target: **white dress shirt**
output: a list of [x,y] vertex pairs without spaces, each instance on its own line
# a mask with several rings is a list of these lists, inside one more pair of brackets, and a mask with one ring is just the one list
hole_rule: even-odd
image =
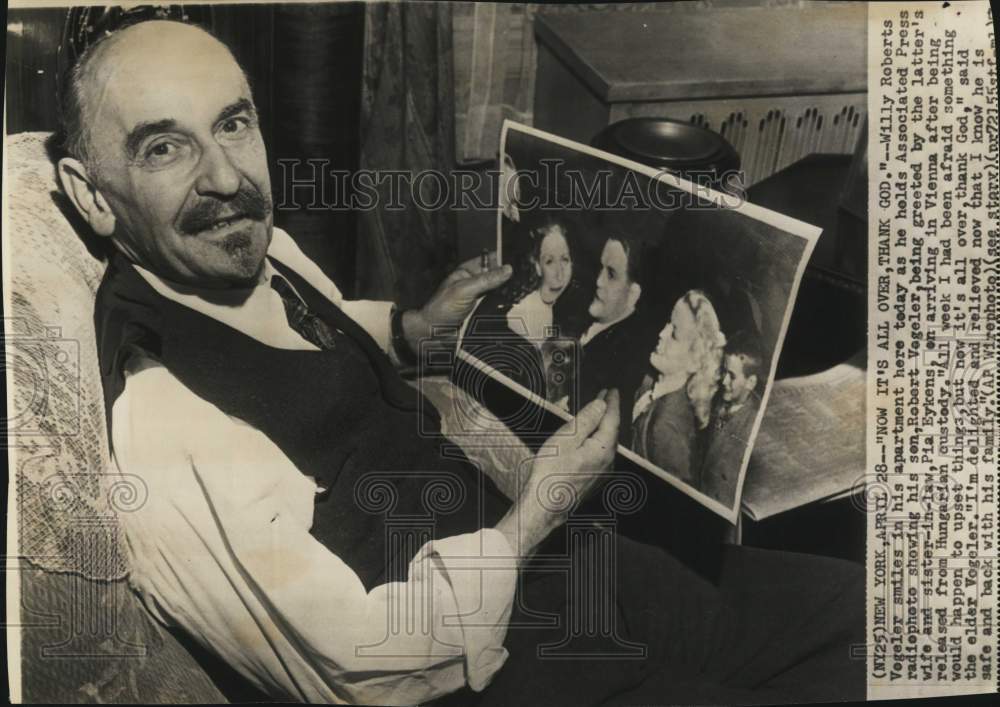
[[[135,512],[119,514],[131,566],[130,582],[154,616],[168,624],[179,625],[261,688],[310,702],[412,704],[432,699],[466,685],[481,691],[506,659],[505,639],[516,579],[510,545],[493,529],[428,542],[411,561],[408,581],[383,584],[367,592],[355,572],[309,534],[317,488],[266,435],[193,394],[163,366],[143,356],[128,367],[125,389],[112,408],[113,456],[120,473],[140,477],[148,490],[147,501]],[[261,285],[239,306],[206,300],[193,292],[185,292],[140,268],[139,273],[162,295],[224,323],[268,345],[289,349],[314,349],[288,326],[281,298],[269,285],[270,267]],[[389,302],[344,302],[338,289],[285,233],[276,228],[269,253],[304,277],[365,328],[386,351],[390,349]]]

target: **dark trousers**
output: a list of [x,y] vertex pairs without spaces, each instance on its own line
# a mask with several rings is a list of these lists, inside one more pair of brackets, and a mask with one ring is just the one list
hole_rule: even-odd
[[[437,702],[441,705],[546,705],[753,704],[864,699],[866,667],[863,656],[865,584],[864,568],[841,560],[731,546],[723,551],[718,582],[708,582],[662,550],[612,533],[582,533],[570,530],[547,544],[523,575],[505,644],[511,656],[481,694],[466,688]],[[609,559],[608,536],[613,537],[614,557]]]

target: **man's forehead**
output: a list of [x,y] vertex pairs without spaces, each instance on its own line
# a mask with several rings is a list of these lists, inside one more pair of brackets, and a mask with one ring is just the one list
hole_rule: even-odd
[[127,130],[140,123],[170,119],[181,121],[186,118],[196,120],[205,115],[211,115],[241,98],[249,98],[249,90],[242,71],[226,47],[212,36],[194,27],[170,22],[147,22],[121,31],[120,36],[113,37],[94,60],[94,66],[84,80],[94,114],[100,120],[110,120]]
[[620,241],[613,239],[608,239],[603,250],[602,257],[602,261],[606,261],[604,264],[621,266],[627,257],[623,246]]

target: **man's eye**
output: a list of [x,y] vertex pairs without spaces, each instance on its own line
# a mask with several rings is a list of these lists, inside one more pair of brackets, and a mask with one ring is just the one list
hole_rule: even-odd
[[223,122],[220,127],[221,132],[229,136],[237,136],[246,131],[249,126],[249,121],[245,118],[230,118]]
[[158,166],[166,164],[176,159],[180,148],[172,142],[168,141],[156,142],[148,148],[145,153],[145,157],[146,161],[154,165]]

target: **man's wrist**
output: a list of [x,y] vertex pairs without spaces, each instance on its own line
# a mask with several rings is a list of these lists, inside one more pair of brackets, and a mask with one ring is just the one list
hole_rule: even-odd
[[418,362],[419,338],[411,338],[414,324],[413,320],[409,320],[411,335],[407,335],[408,321],[408,315],[412,314],[413,310],[404,311],[393,306],[390,316],[390,327],[392,347],[400,364],[404,366],[415,366]]
[[420,350],[421,342],[428,338],[430,334],[429,328],[420,310],[412,309],[403,312],[401,316],[401,325],[402,333],[406,343],[415,354]]
[[541,509],[538,505],[526,502],[523,496],[515,502],[495,527],[505,538],[519,558],[529,557],[551,532],[561,524],[556,516]]

